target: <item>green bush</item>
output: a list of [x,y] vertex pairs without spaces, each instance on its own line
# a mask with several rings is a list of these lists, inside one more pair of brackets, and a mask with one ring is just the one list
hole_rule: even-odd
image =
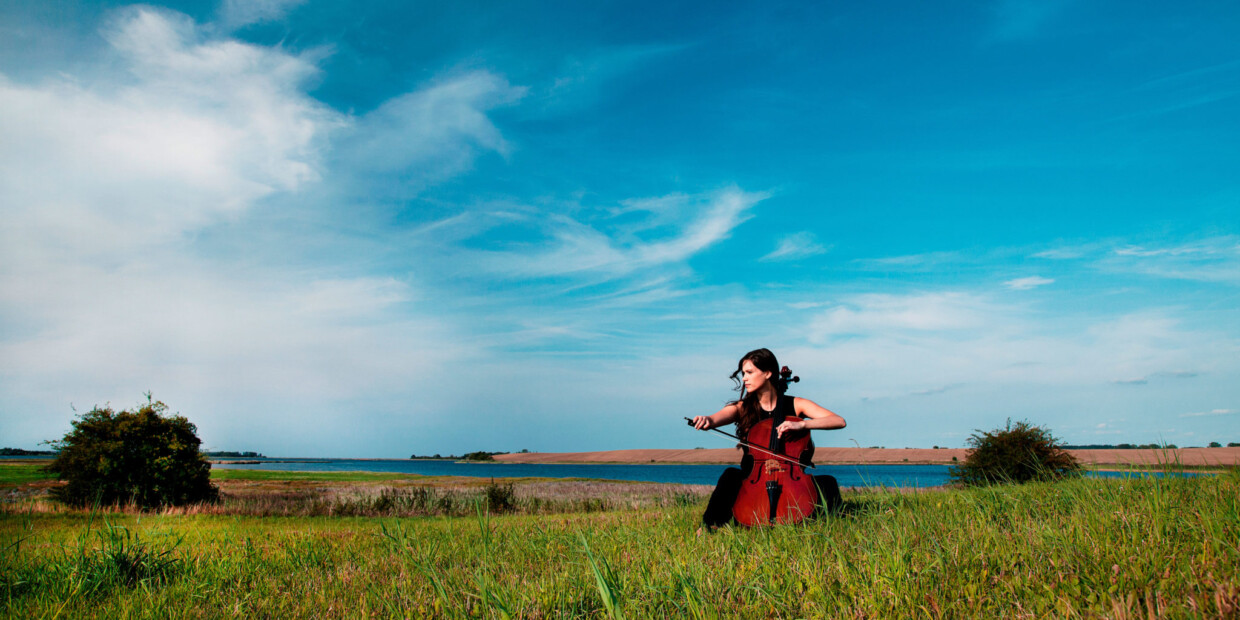
[[200,444],[195,425],[180,415],[164,416],[168,406],[158,401],[151,402],[148,394],[148,402],[134,411],[114,411],[109,407],[96,407],[73,422],[71,430],[63,439],[50,443],[60,452],[47,468],[67,484],[53,490],[54,497],[70,505],[83,506],[98,502],[102,504],[134,504],[144,507],[175,505],[218,500],[218,490],[210,481],[210,463],[199,450]]
[[1040,481],[1047,481],[1080,474],[1081,466],[1074,456],[1065,450],[1049,431],[1024,421],[1013,424],[1009,418],[1005,427],[989,432],[977,431],[966,441],[970,449],[963,463],[950,469],[950,474],[953,481],[966,486],[979,486],[997,483]]
[[496,483],[492,478],[485,490],[488,511],[495,513],[511,512],[516,506],[516,501],[514,484],[510,482],[506,483]]

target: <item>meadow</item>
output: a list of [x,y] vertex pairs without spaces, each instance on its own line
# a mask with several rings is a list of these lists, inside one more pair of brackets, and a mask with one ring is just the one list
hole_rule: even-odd
[[[0,609],[6,617],[508,617],[518,618],[773,617],[883,618],[906,617],[1237,617],[1240,601],[1240,477],[1080,479],[1053,484],[917,491],[847,490],[840,514],[799,525],[757,529],[726,528],[700,537],[693,535],[705,500],[700,489],[659,490],[659,486],[583,481],[460,481],[366,474],[316,474],[306,477],[270,472],[227,472],[219,480],[227,498],[222,506],[143,513],[118,509],[66,510],[38,497],[12,495],[0,515]],[[287,487],[330,504],[401,493],[451,494],[453,505],[442,511],[429,504],[363,506],[356,516],[254,510],[238,499],[247,487],[253,499]],[[555,495],[575,489],[577,497],[557,502]],[[0,480],[15,480],[20,472],[0,470]],[[507,507],[494,502],[493,493],[507,497]],[[307,498],[282,499],[290,508]],[[30,480],[7,487],[29,488]]]

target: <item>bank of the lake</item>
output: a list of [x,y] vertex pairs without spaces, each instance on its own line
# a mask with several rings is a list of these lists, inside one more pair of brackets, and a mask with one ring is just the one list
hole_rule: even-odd
[[[549,453],[518,453],[495,455],[495,459],[502,462],[555,464],[574,463],[732,464],[740,460],[740,450],[735,448],[697,448],[693,449],[645,449]],[[1089,466],[1106,467],[1155,466],[1170,464],[1193,466],[1240,467],[1240,447],[1221,447],[1215,448],[1137,449],[1080,449],[1068,450],[1082,463]],[[967,449],[871,448],[817,446],[814,462],[834,465],[847,464],[871,465],[882,464],[934,464],[945,465],[965,460],[968,453]]]

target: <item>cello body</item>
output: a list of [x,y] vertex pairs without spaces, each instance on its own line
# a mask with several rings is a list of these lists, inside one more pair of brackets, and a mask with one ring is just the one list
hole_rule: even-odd
[[[814,448],[809,429],[786,433],[780,438],[774,430],[788,417],[785,412],[791,405],[791,397],[782,397],[772,417],[760,421],[749,430],[745,441],[762,450],[753,450],[750,455],[753,460],[733,506],[733,515],[737,522],[746,526],[797,523],[810,516],[818,503],[819,493],[812,476],[807,473],[804,466],[812,461]],[[764,450],[786,457],[782,459],[766,454]],[[789,398],[787,403],[782,402],[784,398]]]

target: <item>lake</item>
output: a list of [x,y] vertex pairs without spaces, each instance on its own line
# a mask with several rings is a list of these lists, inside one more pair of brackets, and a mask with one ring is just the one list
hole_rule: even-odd
[[[492,478],[521,477],[566,478],[570,477],[666,483],[714,485],[726,465],[636,464],[534,464],[470,463],[430,460],[281,459],[240,464],[212,464],[215,469],[252,469],[282,471],[313,471],[324,472],[347,471],[389,472],[434,476],[462,476]],[[904,464],[882,465],[820,465],[810,473],[833,475],[843,487],[932,487],[947,484],[949,466]],[[1141,475],[1162,475],[1118,472],[1091,472],[1089,476],[1107,478]]]

